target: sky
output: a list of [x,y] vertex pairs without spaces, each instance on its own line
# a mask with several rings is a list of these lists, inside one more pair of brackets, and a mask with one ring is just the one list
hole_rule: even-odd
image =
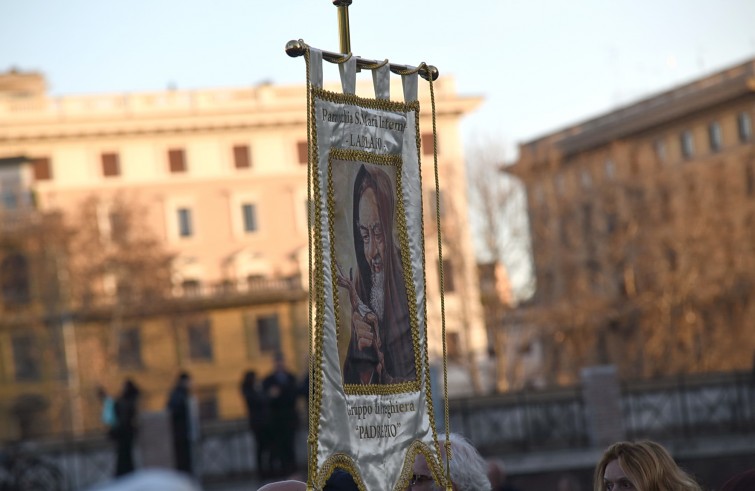
[[[462,130],[466,145],[480,145],[480,138],[501,140],[510,149],[507,159],[514,158],[514,145],[755,56],[755,2],[751,0],[489,0],[454,2],[446,0],[354,0],[349,10],[352,51],[359,56],[416,65],[423,61],[438,67],[442,76],[454,76],[460,94],[484,96],[484,105],[464,120]],[[129,92],[159,90],[172,86],[185,89],[250,86],[265,81],[286,84],[302,83],[304,77],[304,59],[287,57],[283,49],[288,40],[301,38],[310,45],[333,51],[339,50],[337,12],[331,0],[259,1],[255,0],[0,0],[0,69],[39,70],[47,76],[52,95]],[[325,72],[335,79],[337,71]]]
[[[461,130],[467,152],[495,141],[504,154],[501,160],[514,160],[517,144],[755,57],[755,0],[483,0],[459,2],[444,0],[354,0],[349,9],[352,51],[359,56],[416,65],[423,61],[438,67],[442,77],[454,77],[459,94],[485,97],[482,106],[463,120]],[[285,55],[285,42],[300,38],[312,46],[331,51],[339,51],[338,14],[331,0],[0,0],[0,72],[13,68],[40,71],[46,75],[52,95],[154,91],[168,88],[193,89],[252,86],[263,82],[298,85],[304,81],[304,60]],[[337,79],[337,69],[325,67],[326,78]]]

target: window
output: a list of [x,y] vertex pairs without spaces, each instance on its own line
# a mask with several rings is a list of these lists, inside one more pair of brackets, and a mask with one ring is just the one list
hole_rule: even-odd
[[27,259],[21,253],[12,253],[5,257],[0,265],[0,290],[2,294],[2,298],[6,305],[15,305],[28,304],[30,300],[29,269]]
[[749,142],[752,137],[752,128],[751,119],[749,114],[744,112],[740,112],[737,117],[737,121],[739,140],[742,143]]
[[590,203],[582,204],[582,225],[584,238],[586,242],[589,241],[592,235],[593,223],[593,208]]
[[181,282],[182,289],[184,296],[199,296],[201,290],[201,286],[199,281],[195,279],[187,279]]
[[668,266],[669,271],[676,271],[677,265],[678,260],[676,251],[670,246],[666,246],[665,253],[666,257],[666,261]]
[[447,358],[453,361],[457,361],[461,360],[462,356],[461,337],[458,332],[447,332],[446,340],[447,340],[446,346],[447,350]]
[[251,161],[249,147],[248,145],[237,145],[233,147],[234,162],[235,168],[240,169],[247,168],[251,168]]
[[604,163],[604,173],[606,178],[610,180],[614,179],[616,174],[616,170],[614,161],[611,159],[607,159]]
[[192,214],[190,209],[186,208],[179,208],[177,211],[178,215],[179,235],[181,237],[190,237],[193,235],[192,218]]
[[593,288],[599,287],[600,273],[601,266],[599,261],[593,257],[589,257],[585,263],[585,267],[587,271],[589,276],[589,280]]
[[667,161],[667,153],[665,141],[659,139],[654,142],[654,149],[657,160],[662,163]]
[[197,390],[197,407],[199,420],[203,422],[208,421],[214,421],[218,419],[219,415],[217,389],[213,388],[201,388]]
[[[433,155],[434,151],[434,142],[433,133],[423,133],[421,136],[421,143],[422,151],[423,155]],[[438,154],[439,152],[439,146],[438,148]]]
[[125,327],[120,330],[118,338],[118,364],[121,369],[138,369],[143,367],[141,353],[141,333],[139,327]]
[[580,182],[581,184],[584,189],[588,189],[591,187],[592,183],[592,176],[589,170],[585,169],[582,169],[580,173]]
[[718,122],[711,122],[708,128],[709,144],[711,152],[717,152],[721,150],[722,146],[722,138],[721,127]]
[[181,173],[186,171],[185,153],[183,149],[170,149],[168,152],[170,173]]
[[0,194],[2,203],[2,207],[6,210],[14,210],[18,208],[19,202],[19,187],[16,183],[8,182],[2,183],[0,180]]
[[192,361],[212,361],[213,357],[213,350],[211,334],[211,323],[209,319],[189,323],[187,327],[187,331],[189,347],[189,356]]
[[16,381],[32,381],[40,379],[41,374],[36,344],[33,335],[27,333],[12,336],[12,347],[15,378]]
[[267,353],[274,353],[280,351],[280,343],[279,322],[277,313],[265,316],[261,316],[257,318],[257,327],[260,352]]
[[46,158],[37,158],[32,161],[34,177],[36,181],[51,180],[52,178],[51,164],[50,159],[45,157]]
[[120,170],[119,155],[116,153],[103,153],[101,155],[102,173],[104,177],[112,177],[120,175]]
[[121,303],[127,303],[135,300],[137,291],[132,283],[125,278],[120,277],[112,276],[115,282],[115,294]]
[[543,188],[541,184],[537,184],[534,188],[533,194],[534,194],[535,201],[536,203],[541,205],[543,204],[545,200],[545,196]]
[[307,141],[299,141],[297,144],[297,148],[298,160],[299,164],[306,165],[308,162],[308,145]]
[[659,191],[660,204],[660,208],[661,218],[666,222],[671,221],[671,196],[668,188],[664,186]]
[[[453,265],[452,261],[444,258],[443,263],[442,274],[443,272],[443,282],[442,287],[444,293],[452,293],[455,291],[455,287]],[[439,271],[439,278],[440,276],[440,269]]]
[[563,196],[565,189],[565,178],[563,174],[561,173],[557,173],[554,178],[554,183],[558,196]]
[[606,222],[606,233],[610,235],[614,233],[617,229],[618,223],[618,218],[616,213],[609,213],[605,216]]
[[244,232],[249,233],[256,232],[258,227],[256,215],[256,208],[254,204],[244,203],[242,206],[243,226]]
[[110,230],[109,231],[109,238],[115,242],[123,242],[127,240],[128,234],[128,219],[125,210],[121,209],[110,209],[108,216]]
[[688,130],[686,130],[680,134],[680,140],[681,152],[684,159],[690,159],[694,154],[694,142],[692,133]]

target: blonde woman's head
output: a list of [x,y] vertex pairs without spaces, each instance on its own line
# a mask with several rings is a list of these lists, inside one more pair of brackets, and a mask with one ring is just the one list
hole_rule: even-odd
[[612,445],[605,451],[595,470],[594,485],[594,491],[666,491],[670,490],[679,491],[701,491],[700,487],[690,476],[680,469],[666,449],[657,443],[650,441],[619,442]]

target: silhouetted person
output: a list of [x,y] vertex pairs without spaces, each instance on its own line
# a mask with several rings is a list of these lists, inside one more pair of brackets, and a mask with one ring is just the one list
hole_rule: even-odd
[[296,461],[294,443],[298,420],[296,408],[296,401],[298,390],[295,376],[286,370],[282,353],[276,353],[276,365],[274,371],[264,379],[262,386],[264,395],[269,404],[270,418],[269,428],[272,434],[272,462],[273,472],[280,472],[281,475],[291,473],[296,467]]
[[109,434],[116,443],[116,470],[115,475],[120,476],[134,471],[133,446],[137,431],[137,415],[139,390],[132,380],[128,379],[124,383],[123,388],[121,393],[114,403],[114,423],[111,427]]
[[503,461],[499,459],[488,459],[487,464],[488,466],[487,471],[487,475],[492,487],[492,491],[519,491],[510,484]]
[[755,468],[753,468],[731,477],[720,489],[720,491],[750,491],[755,490]]
[[190,390],[191,388],[191,378],[188,373],[184,372],[179,375],[175,385],[170,394],[167,407],[171,417],[171,423],[173,435],[175,466],[177,470],[185,472],[189,474],[193,474],[192,450],[193,436],[193,419]]
[[266,477],[270,474],[271,454],[271,445],[274,436],[269,425],[269,410],[266,398],[262,392],[257,388],[256,381],[256,374],[253,370],[245,373],[241,386],[241,391],[246,405],[249,424],[250,429],[254,436],[256,444],[256,457],[257,471],[260,476]]

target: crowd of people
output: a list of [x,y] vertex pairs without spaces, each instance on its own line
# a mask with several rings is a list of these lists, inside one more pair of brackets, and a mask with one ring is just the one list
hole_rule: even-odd
[[[666,449],[658,443],[650,441],[618,442],[606,449],[596,467],[592,487],[593,491],[700,491],[704,490],[693,477],[679,467]],[[468,440],[457,434],[450,434],[452,458],[449,465],[453,491],[512,491],[516,489],[508,483],[502,463],[499,459],[485,460]],[[415,460],[412,479],[406,491],[438,491],[443,490],[436,482],[424,457],[420,455]],[[719,491],[755,491],[755,469],[750,469],[734,476],[721,487]],[[322,491],[357,491],[358,487],[352,478],[343,471],[336,471],[327,482]],[[304,482],[288,480],[264,485],[259,491],[304,491],[308,488]],[[567,474],[558,481],[556,491],[578,491],[582,489],[577,478]],[[441,445],[442,454],[445,447]]]
[[[255,461],[259,476],[264,479],[280,477],[292,474],[297,468],[295,449],[295,437],[298,426],[297,400],[308,395],[308,381],[298,382],[295,376],[286,369],[284,357],[278,352],[273,371],[258,383],[255,371],[249,371],[244,374],[240,387],[240,394],[246,406],[250,431],[254,437],[256,449]],[[114,398],[101,387],[97,389],[102,408],[101,420],[107,429],[107,437],[114,442],[116,458],[115,477],[123,476],[135,471],[134,448],[138,426],[138,403],[140,390],[132,379],[126,379],[120,393]],[[165,408],[169,416],[175,470],[188,475],[195,475],[194,447],[199,438],[199,413],[196,400],[192,395],[192,378],[188,372],[181,372],[168,396]]]
[[256,462],[259,475],[263,478],[276,477],[292,474],[297,468],[295,449],[295,438],[298,425],[297,399],[301,396],[306,397],[308,393],[307,381],[299,385],[295,376],[286,369],[282,354],[277,354],[274,371],[265,378],[259,386],[256,382],[256,374],[252,371],[246,372],[241,385],[241,392],[246,403],[249,425],[256,442]]
[[[98,391],[102,404],[102,421],[108,426],[108,436],[113,440],[116,451],[116,480],[108,490],[112,491],[151,490],[200,491],[197,481],[186,478],[194,474],[193,445],[198,437],[198,414],[195,401],[191,396],[191,375],[181,372],[167,399],[166,409],[169,414],[176,472],[150,470],[134,473],[134,444],[137,432],[137,409],[140,390],[132,380],[126,380],[118,397],[112,398],[102,390]],[[307,379],[302,384],[287,370],[282,355],[277,355],[274,370],[259,383],[253,370],[244,374],[240,387],[240,394],[246,404],[249,427],[256,442],[255,462],[259,477],[264,480],[293,476],[298,469],[294,445],[298,422],[297,399],[308,394]],[[683,470],[662,445],[651,441],[622,441],[609,446],[595,466],[592,487],[593,491],[704,491],[693,476]],[[470,442],[460,435],[451,433],[450,437],[451,457],[449,471],[454,491],[521,491],[510,483],[503,461],[493,458],[485,460]],[[412,478],[407,491],[441,490],[421,453],[414,462]],[[718,491],[755,491],[755,467],[734,476],[721,486]],[[357,490],[358,486],[347,472],[337,469],[329,478],[322,491],[338,491]],[[306,490],[306,483],[290,479],[266,484],[258,491],[273,491]],[[565,474],[558,479],[555,491],[583,491],[582,485],[575,475]]]

